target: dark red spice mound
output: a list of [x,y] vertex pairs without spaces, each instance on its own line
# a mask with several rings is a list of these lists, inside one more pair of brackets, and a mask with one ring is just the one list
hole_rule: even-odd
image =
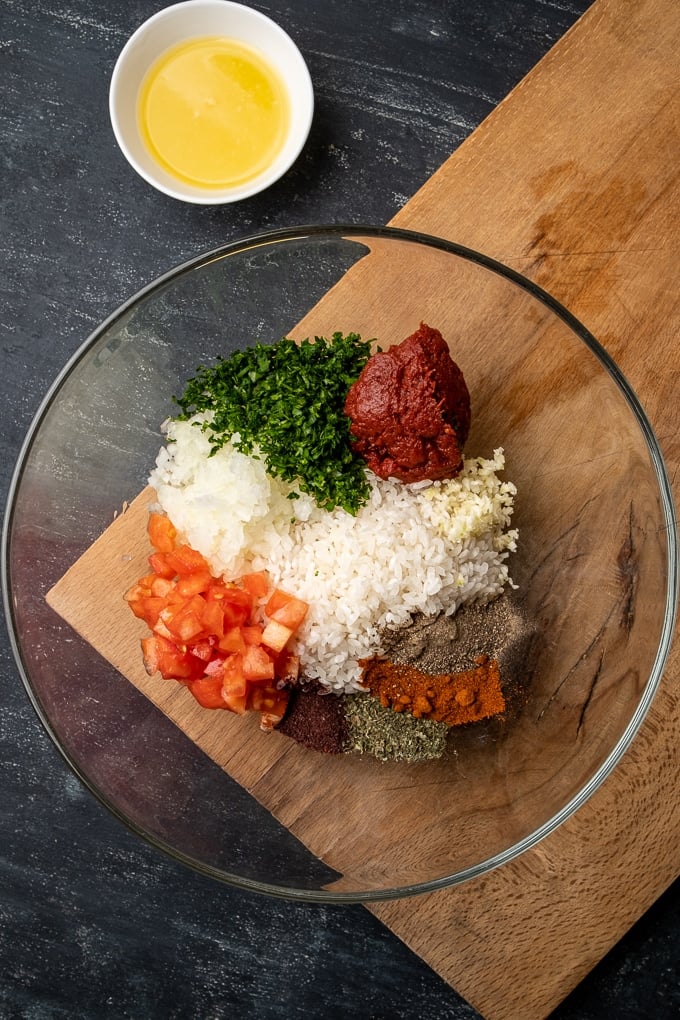
[[309,684],[292,690],[286,714],[275,729],[310,749],[330,754],[341,753],[345,748],[347,737],[347,724],[344,711],[342,697],[329,693],[319,693],[321,689],[317,684]]
[[351,422],[352,446],[366,461],[373,472],[381,478],[393,477],[405,482],[454,477],[462,468],[462,451],[470,429],[470,397],[462,372],[452,359],[447,345],[439,331],[421,323],[420,328],[401,343],[370,357],[357,381],[349,389],[344,409]]

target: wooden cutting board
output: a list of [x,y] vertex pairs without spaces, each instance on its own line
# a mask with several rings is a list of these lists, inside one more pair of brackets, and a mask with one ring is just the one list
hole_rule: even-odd
[[[493,255],[545,287],[575,313],[617,361],[643,403],[659,438],[678,506],[680,492],[680,300],[678,294],[680,243],[680,4],[675,0],[599,0],[394,218],[394,225],[432,232]],[[641,731],[616,770],[589,802],[555,833],[517,861],[471,883],[440,894],[368,907],[490,1020],[545,1017],[673,881],[680,871],[680,790],[677,749],[680,744],[680,647],[675,643],[660,692]]]
[[[402,210],[393,223],[444,236],[487,253],[517,268],[549,290],[581,318],[622,366],[644,403],[660,437],[672,479],[676,476],[680,452],[677,415],[673,405],[680,336],[674,281],[678,250],[678,142],[674,85],[680,41],[680,7],[675,0],[600,0]],[[447,892],[368,907],[489,1019],[544,1017],[671,882],[679,871],[680,793],[676,779],[680,705],[677,695],[680,658],[676,650],[649,718],[621,765],[585,807],[534,850],[494,873]],[[97,584],[103,568],[116,592],[122,588],[115,575],[145,550],[126,550],[125,565],[109,533],[142,536],[148,496],[143,494],[49,597],[57,610],[87,599],[87,583]],[[159,690],[138,663],[137,638],[127,623],[130,648],[116,639],[111,659],[128,675],[131,658],[139,667],[132,680],[203,747],[206,714],[187,710],[181,688]],[[238,756],[241,720],[222,712],[217,726],[226,727],[239,780],[257,795],[257,776],[248,775],[248,755]],[[273,743],[268,796],[278,753]],[[315,832],[310,829],[305,842],[314,850]],[[288,769],[297,751],[287,751]]]

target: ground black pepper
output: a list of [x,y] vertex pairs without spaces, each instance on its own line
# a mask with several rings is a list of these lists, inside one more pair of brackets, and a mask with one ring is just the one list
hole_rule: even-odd
[[393,662],[416,666],[422,672],[431,674],[452,673],[473,669],[479,656],[484,655],[498,662],[503,682],[512,679],[521,671],[528,641],[532,632],[516,600],[509,594],[503,594],[487,604],[462,606],[453,616],[440,615],[436,617],[416,616],[408,627],[395,632],[386,632],[383,636],[384,657]]

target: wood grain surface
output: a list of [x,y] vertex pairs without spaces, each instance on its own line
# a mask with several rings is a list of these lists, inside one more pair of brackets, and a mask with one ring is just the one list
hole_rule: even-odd
[[[677,283],[680,230],[678,55],[680,51],[680,6],[672,0],[599,0],[397,215],[393,224],[439,234],[497,257],[548,289],[587,325],[619,364],[639,396],[658,435],[678,504],[680,425],[677,396],[680,386],[680,312]],[[661,690],[642,729],[616,771],[584,807],[549,838],[519,860],[465,886],[425,898],[368,907],[450,981],[486,1017],[496,1020],[546,1016],[675,878],[680,868],[680,792],[677,749],[680,732],[680,649],[674,645]]]
[[[674,0],[600,0],[400,212],[393,224],[443,236],[482,251],[518,269],[553,293],[592,330],[630,379],[656,428],[673,481],[680,461],[678,418],[672,397],[678,378],[678,301],[675,288],[678,248],[677,54],[680,50],[680,9]],[[680,816],[676,749],[680,726],[678,690],[679,654],[674,650],[662,687],[642,730],[620,766],[590,802],[548,839],[518,860],[464,886],[415,899],[373,905],[368,908],[489,1019],[545,1017],[677,875]],[[150,493],[143,493],[52,592],[50,603],[68,618],[74,604],[87,602],[87,584],[98,590],[102,569],[119,591],[144,559],[143,525]],[[263,766],[267,774],[266,804],[292,829],[300,820],[286,815],[286,797],[276,806],[276,781],[299,768],[305,752],[278,737],[269,744],[271,760],[254,762],[243,752],[251,722],[223,713],[217,723],[210,717],[211,747],[216,724],[232,753],[225,767],[256,795]],[[110,632],[103,636],[107,656],[202,747],[208,739],[205,716],[178,687],[160,689],[137,664],[137,635],[125,619],[128,644],[120,642],[120,620],[110,618]],[[351,792],[352,762],[338,761],[338,786]],[[324,835],[307,826],[304,841],[315,851]],[[342,852],[360,853],[369,849],[358,844]],[[325,858],[343,871],[343,861]]]

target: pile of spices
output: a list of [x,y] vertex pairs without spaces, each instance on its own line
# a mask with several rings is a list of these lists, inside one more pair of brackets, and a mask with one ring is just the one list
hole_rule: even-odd
[[512,710],[512,703],[521,689],[527,648],[533,630],[513,596],[505,594],[486,604],[462,606],[454,616],[416,617],[408,628],[383,634],[384,656],[363,661],[362,682],[368,693],[340,697],[323,693],[313,682],[293,691],[288,712],[278,730],[310,748],[327,753],[360,753],[385,761],[417,762],[438,759],[445,753],[450,728],[495,717]]
[[427,719],[417,719],[408,713],[396,713],[368,693],[343,697],[347,725],[346,752],[370,755],[382,761],[400,761],[410,763],[421,762],[440,758],[445,751],[449,729],[445,723]]
[[379,659],[363,660],[362,682],[379,700],[384,707],[389,707],[397,713],[409,713],[417,719],[428,718],[454,726],[482,720],[501,713],[505,710],[505,701],[501,688],[498,661],[481,654],[473,669],[460,672],[435,675],[424,673],[415,667]]
[[488,603],[462,606],[454,615],[433,617],[415,616],[410,626],[395,632],[386,632],[381,636],[384,654],[391,662],[413,665],[423,672],[432,674],[453,673],[475,668],[479,656],[485,655],[498,662],[503,680],[521,674],[528,641],[532,631],[515,599],[510,594],[503,594]]
[[293,739],[307,748],[329,754],[336,754],[345,751],[348,738],[348,730],[343,707],[343,698],[327,692],[321,693],[322,689],[316,683],[310,683],[293,689],[286,714],[276,730]]

